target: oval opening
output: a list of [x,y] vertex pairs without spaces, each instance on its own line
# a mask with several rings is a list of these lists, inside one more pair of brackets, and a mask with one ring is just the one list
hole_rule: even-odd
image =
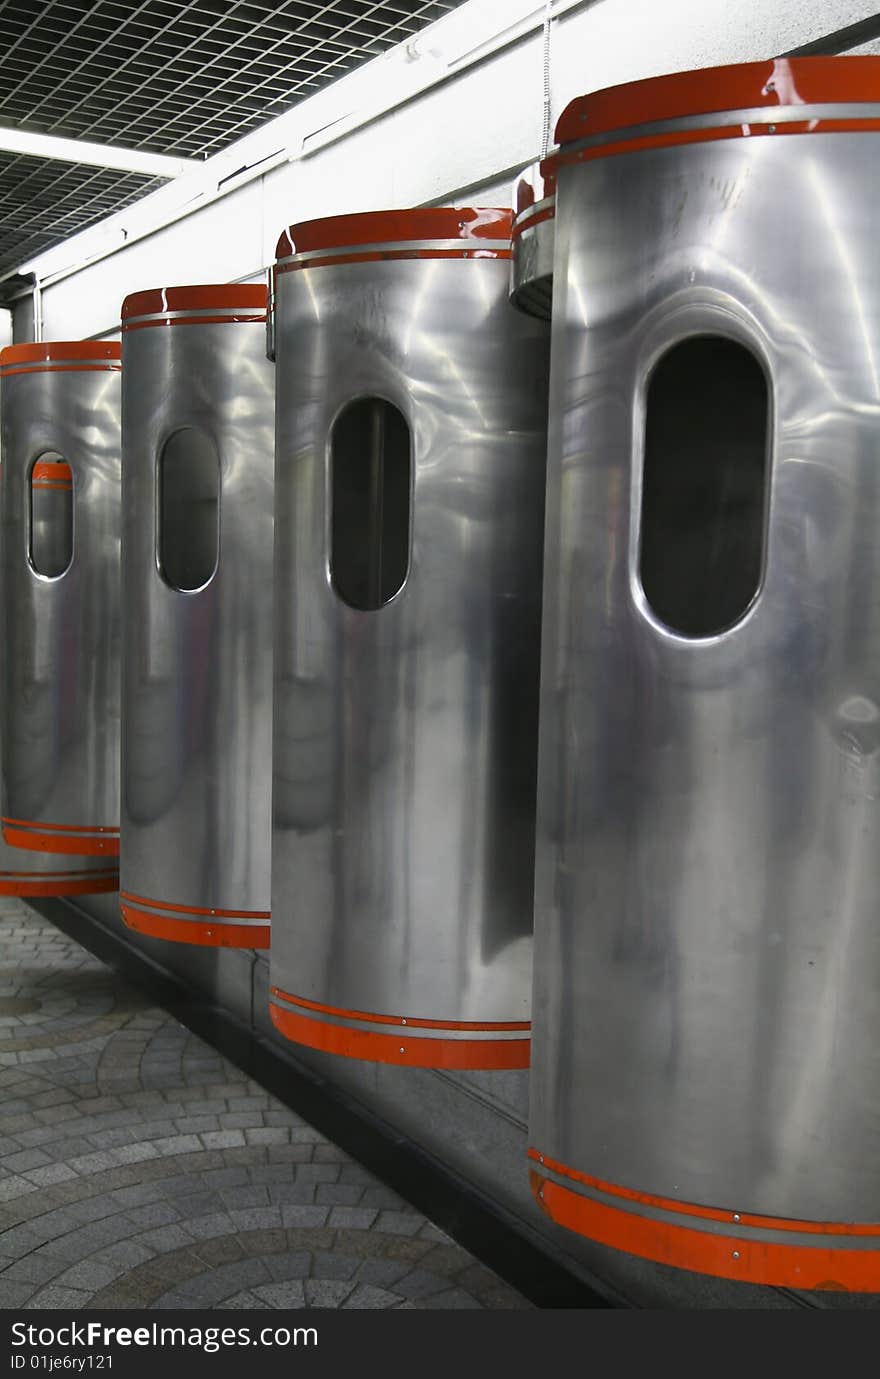
[[346,604],[360,611],[375,611],[389,602],[401,589],[407,576],[410,560],[411,436],[408,424],[400,410],[383,398],[361,398],[345,407],[334,423],[330,437],[331,527],[330,576],[335,591]]
[[157,550],[159,569],[167,584],[180,591],[191,591],[201,588],[211,580],[217,568],[219,551],[220,462],[215,444],[209,436],[197,428],[187,427],[174,432],[167,440],[161,452],[158,468],[158,517]]
[[70,466],[58,452],[46,452],[32,464],[29,481],[29,559],[34,572],[46,578],[59,578],[70,566],[73,556],[73,474]]
[[769,393],[766,374],[750,349],[726,336],[699,335],[681,341],[666,352],[652,371],[647,392],[640,548],[640,578],[647,602],[658,618],[671,629],[688,637],[707,637],[727,629],[744,615],[758,593],[762,575],[767,517],[769,449]]

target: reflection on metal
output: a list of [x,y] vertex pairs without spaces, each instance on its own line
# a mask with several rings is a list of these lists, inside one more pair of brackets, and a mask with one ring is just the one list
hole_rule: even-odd
[[554,255],[556,178],[551,161],[532,165],[519,176],[514,189],[514,216],[511,239],[511,302],[521,310],[544,320],[551,318]]
[[126,298],[122,313],[125,395],[123,447],[126,477],[123,518],[126,637],[123,673],[124,706],[121,907],[127,925],[150,936],[212,946],[265,947],[269,941],[270,894],[271,690],[274,370],[265,357],[265,287],[239,284],[147,291]]
[[266,285],[267,295],[265,346],[266,357],[274,363],[275,357],[275,284],[274,267],[270,267],[266,274],[267,281]]
[[35,573],[49,578],[58,578],[68,569],[73,555],[73,477],[69,464],[58,454],[51,452],[44,455],[31,466],[29,478],[29,535],[28,558]]
[[38,868],[19,864],[20,851],[4,859],[0,894],[67,894],[116,889],[119,803],[119,637],[120,365],[118,344],[88,341],[10,346],[0,354],[2,384],[3,644],[3,835],[9,847],[59,855]]
[[[540,1204],[556,1220],[599,1241],[655,1260],[754,1283],[880,1292],[880,1187],[878,846],[880,842],[880,602],[877,597],[880,290],[876,261],[880,59],[854,58],[767,62],[639,83],[575,101],[559,122],[551,441],[548,474],[536,880],[534,1030],[530,1123],[532,1181]],[[744,345],[766,373],[771,416],[758,591],[744,617],[712,635],[673,632],[650,605],[639,578],[649,380],[655,367],[680,340],[716,336]],[[705,463],[717,464],[730,422],[706,449]]]
[[[510,212],[439,209],[338,217],[292,227],[279,244],[277,326],[276,654],[271,1013],[276,1026],[293,1041],[349,1056],[410,1065],[464,1068],[523,1067],[528,1062],[538,667],[548,334],[545,326],[509,309]],[[367,525],[395,542],[394,576],[377,581],[369,612],[347,605],[334,587],[330,562],[335,461],[353,450],[338,428],[353,403],[364,420],[363,457],[377,453],[372,421],[385,417],[382,517]],[[411,493],[389,490],[389,445],[404,458],[409,436]]]

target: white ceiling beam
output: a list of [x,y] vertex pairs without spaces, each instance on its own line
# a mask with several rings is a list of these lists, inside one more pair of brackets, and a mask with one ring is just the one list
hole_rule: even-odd
[[202,165],[199,160],[182,159],[138,150],[43,134],[0,126],[0,151],[26,156],[56,160],[136,173],[147,176],[173,179]]

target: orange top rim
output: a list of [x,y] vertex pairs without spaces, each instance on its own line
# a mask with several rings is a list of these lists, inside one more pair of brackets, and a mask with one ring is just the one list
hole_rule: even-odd
[[[761,126],[771,125],[774,112],[797,111],[799,107],[880,104],[880,56],[860,56],[783,58],[674,73],[610,87],[577,97],[565,108],[556,125],[555,136],[558,148],[541,163],[541,172],[551,177],[560,165],[573,160],[566,154],[570,145],[621,132],[621,144],[607,143],[605,154],[627,151],[638,144],[639,126],[719,115],[729,116],[736,111],[767,111]],[[818,119],[805,112],[804,123],[779,124],[779,132],[804,133],[822,132],[832,126],[829,116]],[[758,130],[755,123],[738,126],[727,119],[726,137],[745,136]],[[873,128],[876,121],[859,124],[859,115],[833,116],[833,126],[849,120],[854,128]],[[674,130],[663,135],[663,143],[678,143]],[[680,142],[689,142],[687,129],[682,129]]]
[[[123,301],[121,312],[122,330],[126,329],[127,323],[145,317],[173,317],[190,312],[206,313],[215,312],[226,317],[240,315],[265,315],[267,304],[267,289],[265,284],[196,284],[143,290],[129,295]],[[167,324],[174,324],[174,320],[169,320]]]
[[105,367],[108,362],[117,362],[121,360],[121,343],[117,341],[104,341],[80,340],[73,341],[31,342],[8,346],[0,350],[0,369],[27,364],[34,365],[57,362],[75,362],[83,366]]
[[880,101],[880,56],[786,58],[705,68],[660,76],[606,88],[573,99],[562,113],[556,125],[555,136],[558,145],[644,123],[762,107],[778,109],[817,104],[855,104]]
[[375,245],[404,245],[439,240],[462,240],[464,249],[469,241],[509,239],[513,214],[511,210],[496,208],[469,208],[434,207],[384,211],[374,211],[329,217],[292,224],[281,234],[276,247],[276,257],[279,261],[298,254],[323,250],[365,248]]

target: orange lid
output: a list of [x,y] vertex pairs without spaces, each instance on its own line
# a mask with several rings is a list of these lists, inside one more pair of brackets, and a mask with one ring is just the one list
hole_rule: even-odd
[[190,312],[203,313],[198,319],[209,323],[203,314],[215,312],[224,320],[249,319],[264,317],[268,293],[265,284],[239,284],[206,284],[148,289],[127,296],[123,301],[121,315],[123,331],[127,322],[148,316],[166,317],[173,315],[174,319],[163,322],[172,325],[180,322],[181,315]]
[[575,98],[561,114],[555,130],[556,143],[563,145],[596,135],[657,121],[756,108],[788,108],[806,105],[880,102],[880,57],[872,56],[783,58],[681,72],[618,85]]
[[99,368],[106,365],[108,361],[119,361],[121,357],[121,344],[117,341],[92,340],[31,342],[8,346],[0,350],[0,370],[15,365],[38,365],[55,361],[74,362],[83,367],[93,366]]
[[297,254],[318,250],[443,240],[509,240],[513,212],[504,209],[435,207],[369,212],[328,217],[293,224],[280,236],[276,249],[276,257],[281,260]]

